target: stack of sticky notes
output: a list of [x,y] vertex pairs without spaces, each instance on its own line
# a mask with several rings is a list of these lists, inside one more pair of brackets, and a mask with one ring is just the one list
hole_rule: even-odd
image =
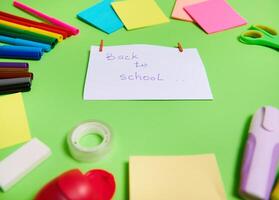
[[162,11],[158,5],[155,0],[126,0],[114,2],[114,0],[103,0],[95,5],[77,14],[78,18],[95,27],[109,34],[114,32],[120,29],[125,26],[127,30],[137,29],[140,28],[169,22],[169,20]]
[[226,196],[215,156],[211,154],[206,155],[184,156],[134,156],[129,158],[129,178],[130,200],[226,200]]
[[28,63],[24,63],[4,62],[0,62],[0,94],[6,94],[19,92],[23,92],[30,91],[33,78],[33,73],[29,73],[29,67]]
[[[24,18],[4,12],[0,11],[0,42],[8,44],[0,46],[0,58],[22,59],[35,60],[40,60],[44,52],[48,52],[55,47],[56,44],[66,38],[72,35],[71,31],[61,27],[48,23],[35,21]],[[14,3],[17,7],[19,3],[21,9],[24,9],[34,11],[27,6],[15,1]]]
[[196,22],[205,32],[209,34],[229,29],[246,24],[245,19],[240,16],[225,0],[176,0],[176,2],[173,10],[172,17],[175,19],[183,20],[192,22]]

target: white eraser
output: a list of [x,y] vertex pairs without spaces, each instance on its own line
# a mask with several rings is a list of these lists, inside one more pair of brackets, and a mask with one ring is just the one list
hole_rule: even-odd
[[35,138],[25,144],[17,150],[1,161],[0,162],[0,187],[4,191],[6,191],[33,169],[36,167],[46,159],[48,158],[51,153],[51,150],[43,143],[39,140]]

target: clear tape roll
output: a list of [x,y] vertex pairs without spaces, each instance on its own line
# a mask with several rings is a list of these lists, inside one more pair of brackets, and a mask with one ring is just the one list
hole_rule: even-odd
[[[103,157],[110,151],[111,147],[112,139],[112,135],[110,129],[105,125],[99,122],[92,121],[90,122],[86,122],[79,125],[69,134],[67,139],[68,141],[69,150],[73,158],[79,161],[86,162],[93,162],[97,161]],[[94,134],[98,135],[102,137],[102,141],[99,145],[92,147],[85,147],[81,145],[79,141],[83,136],[90,135],[90,134]]]

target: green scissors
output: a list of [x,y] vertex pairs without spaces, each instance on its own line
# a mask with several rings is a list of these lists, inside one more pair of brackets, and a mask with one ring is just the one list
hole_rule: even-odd
[[273,29],[267,26],[261,25],[252,25],[249,29],[241,34],[239,38],[240,41],[247,44],[258,45],[267,46],[278,50],[279,48],[279,36],[276,30]]

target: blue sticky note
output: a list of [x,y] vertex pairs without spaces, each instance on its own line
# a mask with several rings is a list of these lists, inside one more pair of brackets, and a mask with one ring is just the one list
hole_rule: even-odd
[[91,25],[109,34],[114,32],[118,30],[123,27],[123,24],[113,9],[110,3],[114,1],[115,0],[105,0],[101,2],[77,14],[77,17],[82,20]]

